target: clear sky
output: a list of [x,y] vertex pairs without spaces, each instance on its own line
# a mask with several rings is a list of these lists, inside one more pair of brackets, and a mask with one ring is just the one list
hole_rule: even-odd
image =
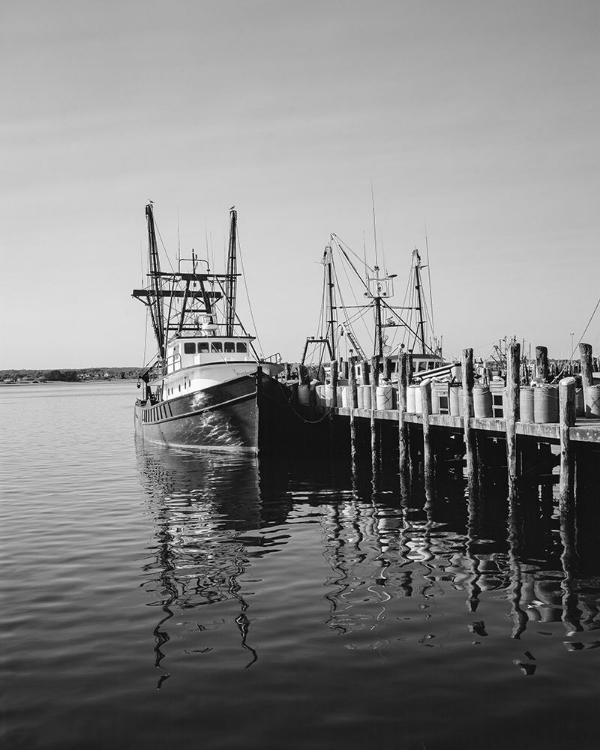
[[[4,0],[0,5],[1,180],[0,185],[1,297],[0,369],[140,366],[144,358],[145,310],[130,294],[141,282],[141,254],[146,248],[145,203],[152,198],[162,239],[174,256],[178,248],[204,250],[207,238],[218,256],[227,238],[229,206],[237,206],[243,258],[259,336],[265,355],[279,350],[286,360],[298,361],[307,335],[315,335],[321,294],[321,255],[332,231],[360,252],[372,236],[371,182],[375,193],[378,239],[389,269],[403,279],[409,272],[412,248],[429,246],[436,327],[449,357],[472,345],[477,356],[487,356],[496,340],[510,335],[549,347],[551,356],[568,356],[572,332],[578,341],[600,296],[599,136],[600,130],[600,1],[590,0],[122,0]],[[584,338],[600,350],[600,310]]]

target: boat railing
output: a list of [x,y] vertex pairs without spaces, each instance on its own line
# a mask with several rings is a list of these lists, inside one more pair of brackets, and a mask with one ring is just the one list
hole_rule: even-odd
[[263,361],[276,364],[280,364],[282,362],[282,358],[281,354],[278,352],[271,355],[262,358]]

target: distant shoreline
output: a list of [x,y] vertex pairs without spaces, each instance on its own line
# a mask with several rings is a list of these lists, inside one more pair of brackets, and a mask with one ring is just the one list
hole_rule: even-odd
[[22,385],[40,383],[65,382],[105,382],[117,380],[136,380],[143,368],[139,367],[90,367],[88,368],[71,368],[65,369],[51,368],[28,369],[22,368],[10,368],[0,369],[0,385]]
[[126,382],[131,382],[136,380],[138,378],[133,376],[124,378],[118,377],[92,379],[70,380],[45,380],[23,381],[18,381],[8,382],[0,381],[0,387],[24,386],[39,385],[50,385],[59,383],[64,384],[96,384],[103,383]]

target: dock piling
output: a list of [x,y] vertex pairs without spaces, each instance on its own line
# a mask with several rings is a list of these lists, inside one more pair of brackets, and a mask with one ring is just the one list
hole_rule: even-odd
[[548,380],[549,369],[548,364],[548,349],[544,346],[536,346],[536,381],[539,383],[546,383]]
[[580,354],[581,370],[584,404],[584,411],[586,416],[589,416],[591,412],[591,395],[588,389],[593,385],[592,364],[592,346],[586,343],[580,343],[579,346]]
[[407,408],[408,363],[408,355],[405,353],[401,353],[398,358],[398,428],[399,450],[399,468],[401,476],[405,478],[407,471],[409,457],[407,435],[407,429],[405,421],[405,415]]
[[572,376],[559,381],[559,425],[560,447],[560,473],[559,496],[559,506],[562,512],[568,505],[572,496],[573,484],[572,455],[570,440],[570,427],[575,426],[575,380]]
[[473,491],[477,482],[474,443],[473,435],[471,430],[470,419],[473,415],[473,388],[474,382],[473,359],[473,348],[463,349],[462,364],[463,408],[463,425],[466,456],[466,466],[470,493]]
[[506,421],[506,438],[507,460],[509,490],[513,490],[517,480],[517,456],[516,433],[516,424],[519,419],[520,396],[519,392],[520,376],[520,343],[511,343],[508,353],[507,362],[506,397],[506,403],[504,414]]
[[330,383],[332,391],[331,404],[334,408],[338,406],[337,390],[338,384],[338,364],[337,360],[332,360],[330,363]]
[[433,474],[433,465],[430,434],[430,424],[429,419],[431,412],[432,405],[431,386],[431,381],[427,380],[420,385],[422,405],[423,444],[423,457],[424,477],[426,486],[430,484]]
[[379,462],[379,452],[378,427],[376,422],[375,413],[377,406],[377,391],[379,376],[379,356],[374,356],[371,360],[371,381],[370,385],[371,393],[371,440],[372,462],[374,472]]

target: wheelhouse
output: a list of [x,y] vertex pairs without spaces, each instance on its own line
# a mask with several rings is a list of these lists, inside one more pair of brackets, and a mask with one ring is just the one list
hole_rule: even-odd
[[169,374],[181,369],[197,365],[238,362],[255,361],[255,357],[252,351],[251,343],[253,339],[249,337],[242,338],[236,337],[212,337],[188,339],[180,337],[168,343],[167,350],[167,373]]

